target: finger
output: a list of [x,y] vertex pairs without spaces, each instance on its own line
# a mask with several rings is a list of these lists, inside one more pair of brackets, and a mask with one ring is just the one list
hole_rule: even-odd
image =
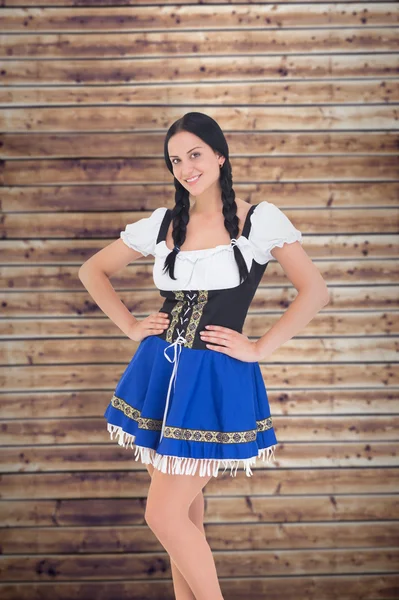
[[205,333],[200,335],[200,339],[211,342],[220,342],[224,341],[227,343],[231,343],[232,340],[230,335],[216,334]]
[[231,344],[227,341],[219,340],[218,341],[212,340],[204,340],[206,346],[216,347],[231,348]]
[[206,331],[213,331],[216,333],[218,332],[226,334],[230,334],[235,332],[236,331],[222,326],[212,325],[206,325],[205,328]]
[[155,325],[162,325],[169,324],[169,318],[167,317],[154,317],[151,321],[152,324]]
[[228,352],[226,352],[227,348],[223,346],[214,345],[210,344],[206,344],[206,347],[212,350],[223,353],[228,354]]

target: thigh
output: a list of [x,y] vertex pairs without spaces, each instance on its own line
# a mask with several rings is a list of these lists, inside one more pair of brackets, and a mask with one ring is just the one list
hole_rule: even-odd
[[153,472],[154,470],[154,466],[150,464],[147,464],[145,465],[151,477],[152,477]]
[[176,513],[184,513],[188,515],[190,506],[206,485],[213,475],[200,476],[199,474],[193,475],[170,474],[154,469],[148,494],[146,506],[147,515],[157,513],[158,515]]
[[[203,492],[201,489],[196,496],[189,507],[189,516],[192,521],[205,533],[203,528],[204,526],[204,522],[205,502]],[[151,477],[152,477],[154,470],[154,466],[150,464],[145,464],[146,467]]]

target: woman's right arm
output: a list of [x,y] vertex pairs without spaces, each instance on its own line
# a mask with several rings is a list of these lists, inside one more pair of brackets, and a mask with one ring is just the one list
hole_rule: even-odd
[[132,328],[138,321],[131,313],[121,300],[110,282],[109,278],[135,260],[143,256],[141,253],[129,247],[120,238],[105,247],[88,259],[79,269],[78,274],[80,280],[98,306],[119,328],[124,333],[128,335]]
[[78,275],[82,283],[98,306],[119,328],[124,334],[134,341],[141,341],[145,336],[161,334],[168,326],[170,321],[168,314],[157,311],[140,320],[135,318],[122,302],[110,282],[109,278],[133,261],[144,255],[126,245],[122,239],[118,239],[105,247],[91,257],[79,268]]

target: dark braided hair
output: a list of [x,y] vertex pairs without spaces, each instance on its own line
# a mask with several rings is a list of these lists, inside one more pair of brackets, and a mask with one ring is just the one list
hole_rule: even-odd
[[[168,154],[168,143],[171,137],[181,131],[187,131],[199,137],[215,151],[219,152],[225,159],[224,163],[220,170],[220,182],[222,193],[224,224],[232,239],[236,239],[239,231],[239,220],[237,216],[237,205],[235,199],[235,194],[232,183],[232,170],[229,158],[229,151],[227,142],[221,128],[215,120],[206,114],[198,112],[189,112],[172,124],[167,133],[164,144],[164,157],[168,169],[173,175],[173,166]],[[168,273],[171,278],[175,280],[174,271],[176,256],[186,238],[186,230],[189,219],[189,211],[190,205],[189,192],[174,176],[175,194],[175,205],[172,211],[174,248],[166,257],[163,270]],[[235,260],[238,266],[241,284],[248,276],[248,269],[243,256],[238,246],[234,244],[233,247]]]

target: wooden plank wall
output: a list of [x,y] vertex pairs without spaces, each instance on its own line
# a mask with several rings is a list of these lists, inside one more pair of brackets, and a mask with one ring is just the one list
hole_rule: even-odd
[[[110,441],[102,415],[116,383],[136,348],[97,307],[76,276],[81,263],[117,236],[127,223],[143,217],[160,205],[174,206],[174,189],[163,159],[163,139],[169,124],[189,110],[200,110],[216,118],[228,136],[236,194],[253,204],[266,199],[280,206],[304,234],[304,246],[330,287],[331,302],[301,333],[281,347],[262,368],[280,441],[274,465],[232,478],[228,472],[207,484],[205,525],[226,599],[278,600],[388,600],[399,597],[397,430],[399,417],[397,355],[398,329],[398,100],[398,5],[393,2],[288,2],[268,3],[193,1],[177,5],[170,0],[155,5],[149,1],[75,0],[3,0],[0,77],[2,176],[2,315],[1,470],[1,597],[5,600],[172,599],[173,595],[169,559],[143,518],[150,477],[129,451]],[[275,260],[269,265],[251,308],[243,331],[256,339],[278,319],[296,293]],[[162,302],[152,280],[153,256],[130,265],[111,282],[137,318],[159,309]]]

